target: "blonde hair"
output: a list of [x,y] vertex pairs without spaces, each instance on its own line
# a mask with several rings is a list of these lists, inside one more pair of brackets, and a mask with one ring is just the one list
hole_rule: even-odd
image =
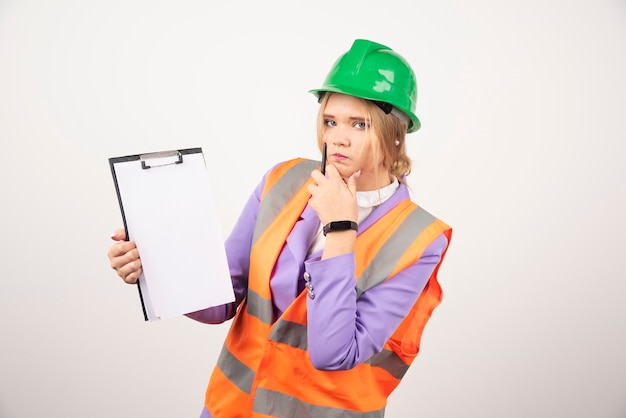
[[[381,152],[383,156],[383,166],[390,171],[388,173],[396,178],[401,182],[405,182],[403,178],[411,172],[412,162],[407,154],[405,144],[407,125],[398,118],[391,114],[386,114],[373,101],[357,98],[362,102],[364,111],[370,121],[370,127],[379,139],[378,144],[372,144],[374,157],[377,161]],[[323,137],[325,125],[324,116],[324,112],[328,101],[331,96],[338,93],[326,92],[321,98],[317,121],[317,135],[318,145],[321,151],[323,141]]]

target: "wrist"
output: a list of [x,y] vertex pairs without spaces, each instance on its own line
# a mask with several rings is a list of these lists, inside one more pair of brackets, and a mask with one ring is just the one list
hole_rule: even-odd
[[325,239],[324,249],[321,258],[322,260],[354,252],[357,235],[357,231],[350,229],[345,230],[329,232]]

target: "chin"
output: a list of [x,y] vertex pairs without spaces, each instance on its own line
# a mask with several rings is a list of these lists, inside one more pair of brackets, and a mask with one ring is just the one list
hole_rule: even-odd
[[347,180],[356,170],[349,168],[340,168],[338,169],[339,173],[344,180]]

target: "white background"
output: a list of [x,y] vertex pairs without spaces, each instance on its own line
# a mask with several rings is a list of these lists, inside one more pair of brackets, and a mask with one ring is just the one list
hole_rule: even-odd
[[136,287],[125,285],[108,266],[109,235],[122,224],[107,158],[123,155],[198,146],[205,150],[225,237],[260,175],[276,161],[294,157],[316,158],[315,123],[317,104],[308,90],[319,86],[334,60],[359,37],[389,45],[413,63],[420,84],[417,111],[424,128],[408,137],[414,169],[409,179],[415,201],[454,227],[454,237],[440,276],[445,294],[424,335],[422,352],[389,402],[388,417],[539,417],[626,418],[626,177],[624,121],[626,117],[626,4],[623,0],[471,1],[270,1],[0,0],[0,236],[0,417],[196,417],[202,408],[205,386],[229,324],[208,327],[181,317],[153,323],[143,323]]

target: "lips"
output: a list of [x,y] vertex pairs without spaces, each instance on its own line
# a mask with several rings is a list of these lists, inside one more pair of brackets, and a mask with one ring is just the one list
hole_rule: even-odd
[[344,160],[348,158],[348,157],[342,154],[338,153],[334,153],[334,154],[330,155],[337,160]]

